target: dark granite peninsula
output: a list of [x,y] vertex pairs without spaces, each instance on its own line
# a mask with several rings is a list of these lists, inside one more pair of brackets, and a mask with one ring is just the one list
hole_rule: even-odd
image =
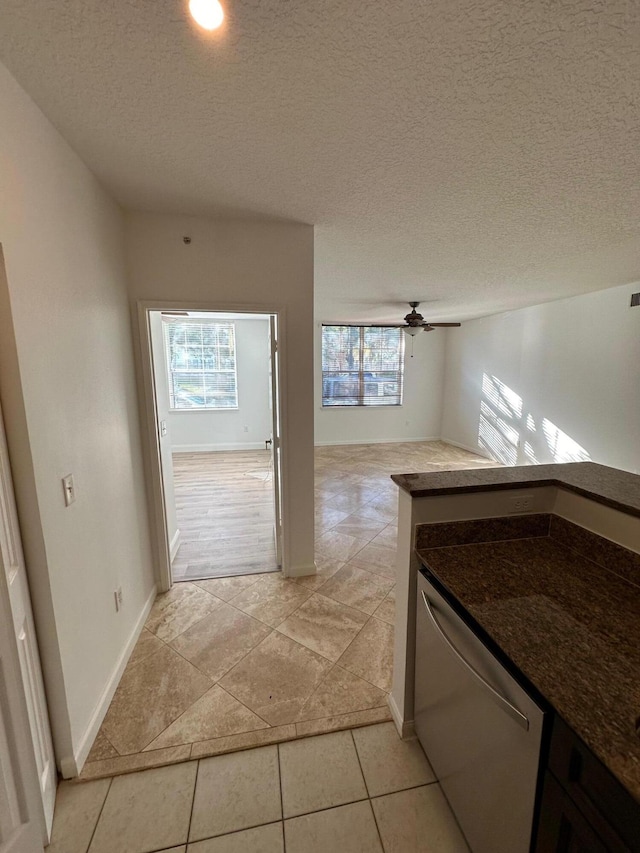
[[396,643],[391,708],[400,731],[406,735],[412,732],[417,575],[422,571],[508,671],[533,691],[547,710],[536,811],[536,850],[640,850],[640,738],[636,730],[640,717],[640,476],[590,463],[569,464],[401,475],[392,478],[400,487]]

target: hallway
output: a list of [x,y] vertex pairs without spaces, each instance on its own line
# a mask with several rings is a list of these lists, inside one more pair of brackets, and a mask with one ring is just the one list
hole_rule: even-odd
[[94,778],[389,720],[387,701],[392,673],[397,489],[388,476],[394,472],[492,466],[493,462],[439,442],[329,447],[316,449],[316,576],[285,580],[280,573],[242,576],[180,583],[157,599],[125,671],[82,774],[82,778]]

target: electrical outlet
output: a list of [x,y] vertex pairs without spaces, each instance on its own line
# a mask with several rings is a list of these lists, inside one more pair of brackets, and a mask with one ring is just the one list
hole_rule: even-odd
[[67,507],[74,503],[76,498],[73,476],[70,474],[62,479],[63,489],[65,504]]
[[534,495],[522,495],[520,496],[511,497],[508,499],[509,505],[509,513],[531,512],[533,510],[534,500]]
[[123,602],[123,591],[120,585],[114,592],[114,596],[116,612],[119,612],[122,606]]
[[249,426],[247,425],[245,425],[243,429],[244,433],[248,433],[249,431]]

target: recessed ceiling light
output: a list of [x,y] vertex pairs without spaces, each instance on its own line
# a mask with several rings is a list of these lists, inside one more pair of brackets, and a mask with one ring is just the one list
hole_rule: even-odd
[[196,22],[203,28],[210,31],[216,29],[222,24],[224,17],[224,11],[219,0],[189,0],[189,11]]

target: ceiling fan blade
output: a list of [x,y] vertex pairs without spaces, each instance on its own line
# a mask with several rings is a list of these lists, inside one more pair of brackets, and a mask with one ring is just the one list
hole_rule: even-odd
[[460,327],[462,323],[456,322],[426,322],[421,325],[433,327]]

